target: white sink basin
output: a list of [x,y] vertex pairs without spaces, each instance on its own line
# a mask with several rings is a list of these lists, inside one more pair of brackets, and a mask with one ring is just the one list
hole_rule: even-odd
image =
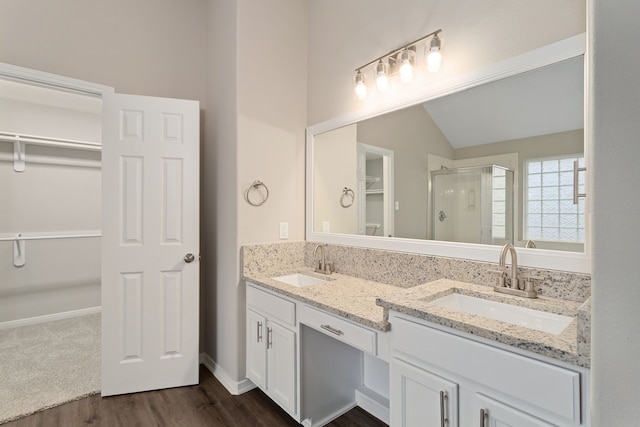
[[565,316],[483,299],[468,296],[456,293],[453,293],[430,302],[433,305],[454,309],[467,313],[513,324],[540,331],[558,335],[573,321],[572,317]]
[[273,279],[293,286],[299,287],[303,287],[312,285],[321,284],[326,282],[326,280],[319,278],[299,273],[295,273],[295,274],[273,277]]

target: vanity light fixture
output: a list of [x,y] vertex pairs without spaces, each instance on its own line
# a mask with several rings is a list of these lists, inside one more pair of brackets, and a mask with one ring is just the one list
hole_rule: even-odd
[[414,70],[413,71],[414,65],[415,51],[410,49],[405,49],[399,54],[400,58],[400,67],[399,71],[400,75],[400,78],[403,83],[408,83],[413,80]]
[[367,95],[367,89],[365,79],[365,74],[361,73],[359,69],[355,77],[355,92],[357,97],[361,100],[366,99]]
[[388,74],[388,68],[386,64],[380,60],[376,66],[376,85],[377,89],[381,92],[385,92],[388,88],[389,84]]
[[430,43],[429,53],[427,57],[428,71],[431,72],[435,72],[439,71],[442,56],[441,51],[441,41],[437,34],[435,34]]
[[356,73],[354,81],[355,85],[355,92],[358,99],[362,100],[366,99],[368,90],[366,80],[366,73],[372,69],[376,83],[376,87],[379,92],[385,92],[388,88],[390,84],[390,78],[398,74],[402,83],[410,83],[413,79],[418,58],[417,51],[417,46],[426,40],[431,37],[431,40],[428,48],[427,63],[427,70],[431,72],[438,72],[442,56],[441,51],[441,40],[438,34],[443,30],[439,29],[405,45],[393,50],[386,54],[373,60],[362,66],[355,69]]

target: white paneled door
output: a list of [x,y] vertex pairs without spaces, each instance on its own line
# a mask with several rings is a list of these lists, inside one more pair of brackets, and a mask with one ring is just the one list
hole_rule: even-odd
[[102,396],[195,384],[198,382],[199,294],[199,105],[197,101],[156,98],[106,93],[103,97],[102,210]]

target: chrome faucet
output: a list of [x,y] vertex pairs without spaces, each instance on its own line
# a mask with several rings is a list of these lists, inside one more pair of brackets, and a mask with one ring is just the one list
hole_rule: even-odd
[[314,259],[319,249],[321,253],[321,258],[315,270],[316,272],[328,275],[334,272],[333,263],[327,263],[325,257],[325,253],[326,245],[319,244],[314,248],[313,255]]
[[[497,292],[520,296],[530,298],[537,298],[537,293],[534,288],[534,284],[536,280],[543,280],[544,277],[532,275],[523,275],[521,279],[518,274],[518,266],[516,249],[513,244],[508,243],[503,246],[500,254],[498,270],[491,270],[491,272],[498,275],[497,282],[493,289]],[[506,258],[509,253],[511,257],[511,277],[507,276]]]

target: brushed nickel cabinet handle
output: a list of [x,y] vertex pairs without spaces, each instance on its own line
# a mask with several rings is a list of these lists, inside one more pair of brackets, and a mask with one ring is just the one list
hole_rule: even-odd
[[481,409],[480,412],[480,427],[486,427],[486,420],[488,413],[485,409]]
[[267,349],[272,348],[272,329],[273,328],[269,327],[267,329]]
[[262,334],[262,326],[263,326],[261,321],[258,321],[257,324],[257,342],[261,342],[263,337]]
[[323,329],[328,331],[338,336],[343,335],[343,332],[340,330],[334,328],[329,325],[321,325],[320,327]]
[[445,414],[446,410],[446,402],[448,398],[448,397],[445,391],[440,391],[440,407],[441,423],[441,427],[447,427],[449,423],[449,421]]

